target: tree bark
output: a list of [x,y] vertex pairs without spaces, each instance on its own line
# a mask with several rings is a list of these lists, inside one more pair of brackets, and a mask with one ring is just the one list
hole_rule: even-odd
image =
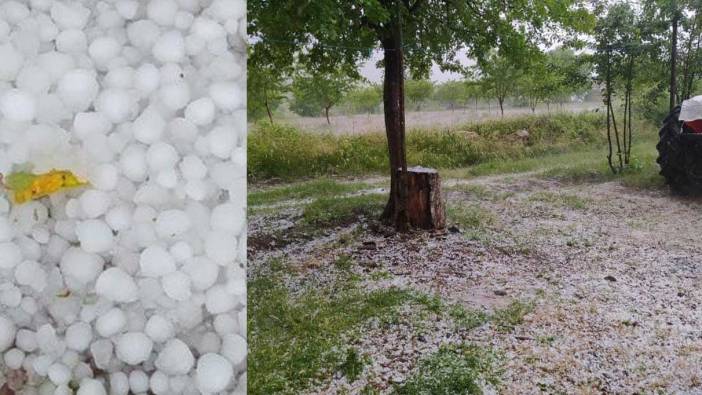
[[504,116],[503,105],[504,98],[499,98],[498,96],[498,101],[500,110],[501,118],[505,117]]
[[325,107],[325,114],[328,125],[330,125],[331,124],[329,116],[329,107]]
[[406,231],[409,227],[409,220],[407,210],[407,198],[408,194],[406,174],[407,168],[405,145],[404,89],[404,69],[400,30],[397,28],[392,30],[382,42],[384,53],[384,114],[390,163],[391,185],[389,199],[382,216],[383,221],[401,231]]
[[265,106],[267,113],[269,119],[271,124],[273,124],[272,112],[271,112],[269,104],[267,98],[265,101]]
[[670,96],[669,111],[672,111],[676,104],[676,100],[677,88],[676,84],[677,80],[676,69],[677,45],[678,27],[678,13],[677,8],[674,1],[674,4],[675,9],[672,11],[675,13],[673,17],[672,24],[671,56],[670,63],[671,72],[670,79]]
[[414,227],[425,229],[441,229],[445,228],[445,209],[441,189],[441,182],[437,170],[419,167],[408,168],[407,176],[409,196],[408,194],[408,213],[410,225]]

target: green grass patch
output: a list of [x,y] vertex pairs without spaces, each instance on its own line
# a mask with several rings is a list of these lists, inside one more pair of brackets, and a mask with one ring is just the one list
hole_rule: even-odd
[[517,326],[523,323],[524,316],[533,311],[535,303],[516,300],[504,308],[495,310],[490,318],[491,321],[500,332],[510,332]]
[[449,308],[448,313],[458,328],[469,330],[476,328],[488,321],[489,317],[485,312],[478,310],[469,310],[461,305],[456,304]]
[[401,395],[465,394],[482,394],[481,383],[488,383],[494,386],[499,385],[499,372],[496,367],[496,356],[488,350],[473,345],[443,346],[435,353],[420,361],[419,365],[415,373],[401,386],[397,386],[394,390],[394,394]]
[[368,358],[361,357],[356,349],[351,346],[347,351],[345,359],[339,367],[338,370],[349,380],[347,381],[351,383],[357,380],[363,371],[365,365],[369,362]]
[[581,210],[587,208],[590,203],[590,200],[576,195],[557,192],[542,191],[533,194],[529,196],[529,200],[534,201],[539,201],[568,208]]
[[253,206],[273,203],[286,200],[311,198],[332,197],[359,191],[360,190],[372,188],[372,186],[366,183],[352,182],[342,182],[326,178],[291,185],[268,188],[261,190],[253,191],[248,193],[248,205]]
[[359,216],[372,217],[380,216],[387,200],[386,195],[374,194],[368,194],[346,197],[335,197],[318,199],[307,205],[303,211],[302,217],[305,224],[320,227],[330,227],[339,226],[353,222],[357,220]]
[[327,378],[339,367],[347,374],[355,375],[360,372],[362,358],[344,353],[340,339],[342,335],[350,333],[371,318],[390,319],[398,307],[413,300],[412,292],[394,288],[363,293],[354,283],[347,281],[322,289],[317,287],[304,291],[298,296],[291,296],[276,271],[262,276],[256,276],[248,283],[249,317],[249,372],[248,391],[252,394],[266,394],[281,393],[296,394],[316,381]]
[[340,255],[334,262],[334,266],[338,269],[343,271],[347,271],[351,269],[354,265],[354,261],[352,257],[347,255]]
[[[544,154],[584,148],[603,141],[604,115],[595,113],[567,114],[563,113],[544,116],[526,116],[467,125],[453,130],[410,130],[407,135],[407,156],[409,164],[445,169],[471,166],[489,162],[507,162],[519,159],[540,156]],[[297,179],[311,176],[363,174],[387,171],[388,163],[386,137],[381,132],[357,135],[340,135],[304,132],[289,126],[264,124],[262,123],[249,133],[247,146],[248,176],[251,181],[274,178]],[[526,141],[512,137],[519,130],[527,130],[530,134]]]

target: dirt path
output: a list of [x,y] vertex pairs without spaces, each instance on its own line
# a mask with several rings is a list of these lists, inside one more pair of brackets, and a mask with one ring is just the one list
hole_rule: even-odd
[[[382,393],[409,377],[418,359],[436,350],[440,344],[466,342],[489,347],[502,357],[504,370],[499,387],[485,389],[502,393],[601,393],[670,392],[702,393],[702,288],[702,204],[698,201],[671,197],[666,190],[644,191],[626,188],[615,182],[572,185],[544,179],[533,173],[464,180],[446,180],[447,198],[460,232],[441,235],[419,234],[403,235],[364,231],[346,245],[329,248],[330,242],[352,231],[349,227],[326,232],[324,236],[265,251],[252,251],[250,266],[262,265],[270,256],[284,256],[296,262],[327,261],[340,254],[351,254],[358,263],[358,272],[370,279],[373,272],[388,274],[368,281],[368,288],[399,286],[439,295],[446,304],[456,303],[471,309],[490,311],[509,305],[514,300],[532,303],[533,309],[509,332],[487,323],[471,330],[461,330],[442,319],[430,320],[421,340],[408,325],[388,328],[369,328],[356,344],[374,360],[357,383],[347,383],[344,378],[334,378],[312,390],[316,393],[336,393],[341,387],[353,394],[370,383]],[[269,217],[252,218],[250,235],[295,219],[295,208]],[[300,277],[329,275],[321,264],[305,267]]]

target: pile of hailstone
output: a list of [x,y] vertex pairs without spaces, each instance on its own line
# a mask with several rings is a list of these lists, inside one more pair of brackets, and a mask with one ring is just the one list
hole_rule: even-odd
[[245,394],[246,383],[245,188],[245,0],[1,0],[0,5],[0,174],[27,169],[38,172],[64,168],[89,181],[91,185],[16,206],[0,188],[0,393],[55,395],[196,394]]

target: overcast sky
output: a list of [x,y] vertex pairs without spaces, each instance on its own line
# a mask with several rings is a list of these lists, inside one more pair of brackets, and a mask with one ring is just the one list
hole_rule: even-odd
[[[376,66],[377,62],[382,59],[383,55],[381,50],[376,50],[372,58],[361,66],[360,71],[362,75],[372,83],[378,83],[382,82],[382,69],[378,69]],[[442,72],[437,65],[433,65],[430,77],[430,79],[435,82],[443,82],[451,80],[458,80],[463,78],[462,74],[447,72]],[[466,65],[470,63],[468,58],[463,51],[458,56],[461,63]]]

